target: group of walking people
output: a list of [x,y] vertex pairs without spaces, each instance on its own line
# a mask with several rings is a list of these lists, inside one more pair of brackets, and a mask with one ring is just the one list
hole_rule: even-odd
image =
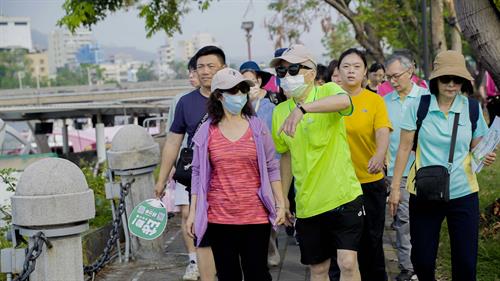
[[[478,102],[472,99],[472,78],[466,68],[463,54],[448,50],[437,55],[429,84],[415,76],[415,61],[404,53],[394,53],[382,64],[368,65],[364,52],[354,48],[347,50],[327,67],[319,67],[311,52],[302,44],[277,51],[269,65],[275,73],[263,72],[255,62],[244,62],[238,70],[227,67],[225,54],[219,47],[211,46],[201,48],[189,62],[190,79],[195,90],[178,98],[163,152],[160,172],[154,193],[160,198],[175,167],[191,174],[191,183],[176,184],[175,203],[181,206],[183,234],[190,261],[183,280],[256,281],[272,280],[268,266],[280,264],[275,235],[281,225],[294,226],[302,263],[309,266],[312,281],[337,280],[387,280],[382,238],[387,204],[394,219],[400,273],[396,280],[411,280],[417,276],[420,281],[435,281],[435,264],[442,220],[447,219],[451,243],[453,280],[475,280],[479,229],[478,184],[471,166],[471,149],[481,141],[488,128]],[[483,160],[487,166],[494,162],[497,154],[491,152]],[[176,165],[177,159],[192,155],[189,165]],[[288,199],[290,191],[295,195],[292,202]]]

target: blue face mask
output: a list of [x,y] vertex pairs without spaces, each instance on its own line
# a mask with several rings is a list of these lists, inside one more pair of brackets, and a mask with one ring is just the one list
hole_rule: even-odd
[[244,93],[238,92],[239,93],[233,95],[229,93],[223,91],[222,96],[224,97],[221,101],[222,104],[225,109],[229,112],[234,115],[236,115],[240,114],[242,109],[245,105],[246,104],[248,99],[247,94],[242,94]]

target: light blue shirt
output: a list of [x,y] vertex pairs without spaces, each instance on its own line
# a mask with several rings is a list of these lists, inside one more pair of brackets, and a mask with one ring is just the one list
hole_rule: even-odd
[[[393,130],[390,136],[389,148],[387,154],[388,164],[387,175],[392,177],[394,172],[394,165],[400,141],[400,124],[403,117],[403,113],[407,110],[409,104],[422,95],[430,94],[428,89],[420,87],[413,83],[412,84],[412,89],[403,101],[395,90],[383,97],[388,111],[390,120],[393,126]],[[404,177],[407,177],[410,168],[415,159],[414,153],[411,153],[408,163],[403,174]]]
[[[462,197],[478,191],[478,186],[476,176],[471,167],[470,146],[472,139],[486,135],[488,128],[481,109],[480,109],[476,131],[472,135],[472,129],[469,114],[467,97],[458,94],[451,107],[447,116],[440,110],[435,95],[431,95],[431,100],[428,113],[422,124],[419,135],[416,157],[417,168],[435,165],[441,165],[448,168],[448,161],[454,117],[456,113],[460,113],[455,151],[453,163],[450,175],[450,199],[454,199]],[[416,123],[418,106],[421,98],[419,97],[408,105],[408,110],[404,111],[403,118],[400,125],[401,129],[412,131],[416,131]],[[410,175],[408,181],[412,180]]]

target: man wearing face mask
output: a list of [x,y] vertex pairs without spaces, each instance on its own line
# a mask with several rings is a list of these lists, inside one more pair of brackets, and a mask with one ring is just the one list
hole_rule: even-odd
[[[301,254],[301,262],[310,266],[312,281],[327,280],[330,258],[336,253],[343,280],[360,280],[357,262],[357,252],[362,232],[363,222],[362,190],[354,170],[349,150],[343,117],[352,114],[353,107],[349,97],[336,83],[327,83],[321,86],[315,86],[314,81],[316,74],[316,64],[310,52],[303,45],[294,45],[279,57],[271,61],[271,66],[275,68],[285,93],[292,98],[276,107],[273,114],[273,136],[277,152],[283,154],[280,161],[281,167],[282,185],[287,195],[292,175],[295,177],[296,197],[296,228]],[[287,219],[292,219],[287,209]],[[284,201],[288,208],[288,200]]]

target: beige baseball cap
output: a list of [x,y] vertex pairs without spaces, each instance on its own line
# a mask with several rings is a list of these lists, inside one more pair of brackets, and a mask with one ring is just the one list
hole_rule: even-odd
[[307,66],[313,69],[316,69],[316,63],[314,57],[304,45],[298,44],[293,45],[285,51],[284,51],[282,55],[274,59],[270,62],[270,66],[274,68],[279,65],[279,63],[283,60],[293,64],[299,63],[305,66]]
[[222,90],[226,90],[230,89],[243,82],[247,83],[249,87],[253,87],[254,83],[250,80],[246,79],[240,72],[234,69],[230,68],[224,68],[220,70],[213,76],[211,84],[211,91],[213,92],[218,89]]

